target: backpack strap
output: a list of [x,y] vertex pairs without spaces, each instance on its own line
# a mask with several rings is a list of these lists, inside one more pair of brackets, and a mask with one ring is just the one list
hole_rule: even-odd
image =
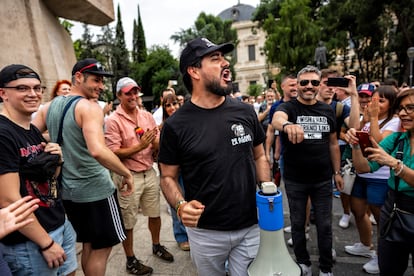
[[63,124],[65,116],[68,110],[74,101],[80,98],[82,98],[82,96],[76,96],[69,100],[69,101],[65,106],[62,113],[60,120],[58,135],[57,140],[56,142],[60,145],[62,144],[63,138],[62,134],[63,132]]

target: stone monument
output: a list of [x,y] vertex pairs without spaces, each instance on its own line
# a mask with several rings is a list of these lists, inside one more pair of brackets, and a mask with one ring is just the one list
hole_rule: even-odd
[[315,50],[315,58],[316,66],[320,69],[326,66],[327,64],[326,54],[327,50],[322,41],[319,41],[318,46]]
[[59,22],[58,17],[101,26],[108,24],[114,20],[113,0],[2,0],[0,12],[0,47],[1,51],[0,60],[0,69],[9,64],[16,63],[21,63],[27,65],[40,74],[43,83],[48,87],[43,100],[48,101],[50,92],[57,79],[70,79],[72,67],[76,63],[76,59],[71,38],[67,31],[63,28]]

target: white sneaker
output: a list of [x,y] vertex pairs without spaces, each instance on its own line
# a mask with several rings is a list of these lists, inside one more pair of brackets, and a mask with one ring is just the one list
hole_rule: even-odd
[[333,276],[333,273],[331,272],[324,272],[320,271],[319,274],[319,276]]
[[375,255],[375,250],[371,250],[370,246],[366,246],[361,243],[356,243],[353,245],[349,246],[345,246],[345,252],[350,253],[348,254],[354,255],[366,257],[371,258]]
[[379,274],[380,272],[378,262],[378,256],[376,255],[373,257],[372,257],[370,261],[363,266],[363,270],[368,273],[371,274]]
[[311,266],[308,266],[304,264],[299,264],[301,268],[302,272],[302,275],[305,276],[312,276],[312,270]]
[[[291,233],[291,226],[288,226],[283,229],[285,233]],[[306,225],[305,232],[309,232],[310,228],[309,224],[307,227]]]
[[[293,246],[293,240],[291,237],[287,242],[287,243],[289,246]],[[309,240],[310,237],[308,233],[305,233],[305,236],[306,240]]]
[[349,226],[349,224],[351,216],[347,214],[343,214],[339,222],[339,226],[344,229],[348,228]]
[[377,225],[377,223],[374,216],[371,214],[369,218],[372,225]]

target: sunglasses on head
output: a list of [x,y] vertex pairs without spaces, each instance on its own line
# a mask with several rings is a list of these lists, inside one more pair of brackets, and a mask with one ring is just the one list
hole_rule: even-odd
[[81,73],[86,70],[89,69],[93,68],[94,70],[101,71],[105,71],[104,68],[100,62],[95,62],[97,63],[93,63],[86,66],[80,69],[79,72]]
[[301,86],[305,86],[309,84],[309,82],[314,86],[318,86],[320,85],[320,81],[318,80],[300,80],[299,83]]

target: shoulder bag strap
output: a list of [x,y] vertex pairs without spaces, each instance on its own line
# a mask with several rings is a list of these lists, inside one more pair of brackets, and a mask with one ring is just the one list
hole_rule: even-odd
[[60,119],[59,129],[58,134],[57,140],[56,142],[60,145],[62,144],[63,138],[62,134],[63,130],[63,124],[65,116],[68,110],[74,101],[82,97],[83,96],[75,96],[66,104],[63,110],[62,115]]
[[[398,146],[396,154],[396,157],[397,159],[402,161],[403,159],[403,155],[404,139],[400,139],[401,134],[397,137],[396,141],[398,141]],[[397,202],[397,199],[399,195],[398,187],[399,185],[399,177],[397,176],[394,177],[395,193],[395,202]]]

